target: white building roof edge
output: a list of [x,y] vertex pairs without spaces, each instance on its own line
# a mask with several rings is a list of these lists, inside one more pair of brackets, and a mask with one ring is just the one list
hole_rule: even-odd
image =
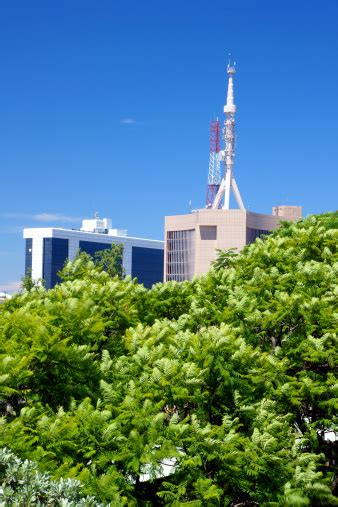
[[164,241],[155,239],[135,237],[132,236],[114,235],[92,232],[82,231],[78,229],[73,229],[59,228],[55,227],[51,228],[24,228],[23,233],[23,238],[26,239],[31,238],[37,235],[40,237],[56,237],[57,233],[62,234],[69,236],[82,236],[87,238],[92,237],[96,240],[101,239],[103,243],[107,242],[107,243],[111,240],[117,239],[125,241],[132,240],[149,241],[163,245]]

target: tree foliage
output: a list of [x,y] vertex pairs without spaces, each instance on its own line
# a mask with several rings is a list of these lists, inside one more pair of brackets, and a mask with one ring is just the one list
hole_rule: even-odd
[[93,269],[100,272],[104,271],[112,278],[116,277],[122,279],[125,275],[125,271],[123,265],[123,255],[124,245],[112,243],[110,249],[106,249],[98,251],[92,256],[86,252],[79,250],[74,260],[72,261],[66,261],[65,265],[59,273],[59,277],[64,281],[68,281],[86,278],[87,279]]
[[96,252],[94,257],[96,265],[101,268],[108,273],[110,277],[116,277],[123,278],[125,274],[125,271],[123,267],[123,255],[124,245],[120,244],[112,243],[110,249],[107,249]]
[[81,495],[81,490],[82,486],[81,482],[73,479],[61,479],[57,481],[51,480],[49,474],[39,472],[37,465],[29,460],[22,461],[6,448],[0,450],[0,499],[1,505],[41,505],[56,506],[79,507],[99,507],[100,503],[96,501],[94,497],[90,497]]
[[32,269],[30,268],[28,269],[27,269],[25,274],[21,279],[21,289],[24,290],[29,291],[33,289],[38,290],[39,287],[45,285],[45,281],[41,278],[37,280],[33,280],[32,277]]
[[69,478],[81,481],[84,494],[97,496],[99,502],[121,505],[248,505],[338,505],[334,490],[337,449],[332,433],[337,430],[336,327],[337,213],[309,218],[297,224],[285,223],[279,230],[247,247],[240,254],[222,253],[208,274],[191,282],[158,284],[148,291],[129,278],[113,277],[83,253],[63,270],[64,282],[48,291],[41,287],[14,297],[0,307],[0,408],[1,412],[0,445],[9,447],[22,459],[35,460],[41,472],[49,472],[53,479]]

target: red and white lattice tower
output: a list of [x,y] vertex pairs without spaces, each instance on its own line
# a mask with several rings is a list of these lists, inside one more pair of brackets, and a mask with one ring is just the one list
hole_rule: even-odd
[[219,155],[220,151],[220,123],[218,119],[211,121],[210,128],[210,153],[209,164],[208,181],[208,185],[206,199],[206,207],[211,208],[213,204],[220,187],[221,179],[220,159]]

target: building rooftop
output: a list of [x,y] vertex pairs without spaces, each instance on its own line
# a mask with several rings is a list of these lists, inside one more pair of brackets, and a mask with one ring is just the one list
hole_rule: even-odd
[[[100,219],[97,213],[93,219],[86,219],[82,220],[82,226],[79,228],[55,227],[43,227],[25,228],[23,232],[23,238],[31,238],[37,234],[40,236],[53,237],[55,231],[55,234],[64,232],[71,236],[87,235],[98,235],[103,242],[109,242],[109,238],[122,238],[128,240],[144,240],[148,238],[141,238],[132,236],[128,236],[128,231],[125,229],[112,228],[112,220],[109,218]],[[163,240],[157,240],[149,239],[149,241],[156,242],[163,245]]]

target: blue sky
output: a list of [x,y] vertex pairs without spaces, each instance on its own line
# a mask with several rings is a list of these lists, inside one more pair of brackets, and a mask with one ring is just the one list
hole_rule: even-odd
[[246,207],[257,212],[269,212],[274,204],[301,204],[305,215],[336,209],[338,148],[337,133],[338,101],[338,37],[337,33],[338,5],[337,0],[302,0],[170,1],[61,0],[47,2],[43,0],[11,0],[0,4],[0,159],[1,181],[0,221],[0,290],[12,290],[24,272],[23,227],[56,226],[78,227],[81,217],[90,217],[96,211],[113,219],[113,226],[128,229],[130,235],[162,239],[164,215],[188,212],[190,199],[194,208],[204,207],[209,155],[209,123],[216,113],[221,115],[225,99],[227,54],[230,50],[237,62],[235,81],[236,127],[237,136],[235,174]]

